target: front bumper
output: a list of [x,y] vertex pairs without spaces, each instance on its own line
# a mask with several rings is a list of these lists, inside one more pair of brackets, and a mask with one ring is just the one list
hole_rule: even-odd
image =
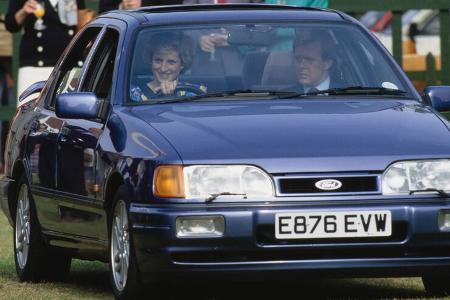
[[[438,216],[444,212],[450,212],[450,202],[441,200],[431,201],[416,201],[399,204],[378,204],[374,201],[368,204],[361,201],[349,204],[317,205],[307,205],[295,203],[257,204],[249,204],[245,205],[216,203],[208,205],[170,205],[158,206],[131,204],[130,215],[133,231],[133,238],[139,267],[145,280],[151,281],[155,278],[175,280],[195,279],[199,277],[213,280],[233,277],[229,274],[246,272],[253,281],[259,276],[263,279],[267,272],[281,280],[283,274],[297,273],[348,276],[417,276],[423,274],[450,270],[450,230],[439,227]],[[299,240],[277,240],[274,235],[276,213],[297,212],[379,211],[381,209],[390,211],[392,216],[392,233],[391,237]],[[214,216],[219,214],[225,218],[225,232],[222,237],[208,238],[177,238],[176,233],[176,218],[182,216]]]
[[9,194],[12,188],[13,183],[14,185],[14,180],[9,178],[4,175],[0,175],[0,205],[3,212],[8,219],[9,223],[12,225],[13,223],[8,200]]

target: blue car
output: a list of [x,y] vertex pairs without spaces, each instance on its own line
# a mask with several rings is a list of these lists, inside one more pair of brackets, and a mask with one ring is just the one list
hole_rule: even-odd
[[145,7],[134,11],[112,11],[98,17],[78,33],[62,55],[48,81],[35,83],[21,95],[21,104],[11,124],[5,156],[6,171],[0,182],[1,207],[14,229],[14,257],[19,281],[39,281],[67,276],[72,257],[108,262],[111,285],[117,299],[134,299],[146,288],[158,288],[167,282],[207,280],[264,280],[314,274],[345,276],[422,276],[426,291],[438,295],[450,293],[450,125],[440,112],[450,111],[450,87],[429,87],[420,95],[384,47],[357,20],[339,11],[267,5]]

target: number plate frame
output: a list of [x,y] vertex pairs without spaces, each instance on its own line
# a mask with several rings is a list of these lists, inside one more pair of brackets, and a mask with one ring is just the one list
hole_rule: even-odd
[[276,239],[315,239],[338,238],[382,237],[392,236],[392,216],[390,210],[378,210],[376,211],[356,211],[334,212],[299,212],[275,213],[275,235]]

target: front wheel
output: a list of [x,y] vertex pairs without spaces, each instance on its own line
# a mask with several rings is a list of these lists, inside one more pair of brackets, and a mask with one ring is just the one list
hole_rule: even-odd
[[124,187],[120,187],[115,197],[112,211],[110,215],[110,263],[109,269],[111,285],[116,299],[137,299],[142,290],[142,286],[135,257],[128,215],[127,196]]
[[422,279],[426,292],[431,295],[436,296],[446,296],[450,295],[450,277],[436,276],[428,275],[424,275]]

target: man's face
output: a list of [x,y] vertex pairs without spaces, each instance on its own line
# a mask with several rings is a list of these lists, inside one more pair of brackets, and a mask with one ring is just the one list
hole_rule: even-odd
[[321,83],[328,76],[328,72],[333,63],[332,60],[324,60],[321,55],[321,46],[319,42],[313,42],[302,45],[297,45],[294,52],[295,64],[296,75],[299,83],[306,87],[314,87]]

